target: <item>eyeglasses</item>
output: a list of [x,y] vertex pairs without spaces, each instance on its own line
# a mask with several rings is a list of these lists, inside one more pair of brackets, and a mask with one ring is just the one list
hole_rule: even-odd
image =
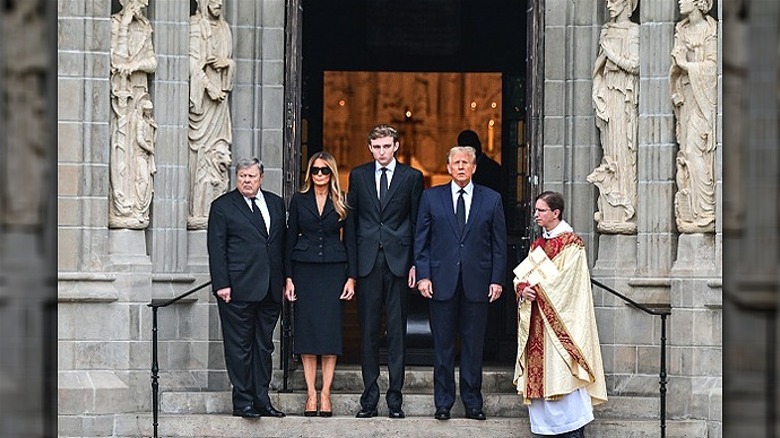
[[326,175],[326,176],[331,174],[331,170],[328,166],[323,167],[313,166],[311,168],[311,173],[312,175],[316,175],[317,173],[321,173],[322,175]]
[[535,208],[534,210],[537,212],[543,213],[546,212],[550,211],[550,209],[545,209]]

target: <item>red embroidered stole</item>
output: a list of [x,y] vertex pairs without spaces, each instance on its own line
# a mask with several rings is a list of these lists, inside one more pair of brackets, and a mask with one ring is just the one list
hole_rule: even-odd
[[[540,287],[536,287],[537,294],[536,299],[532,302],[529,337],[526,347],[527,367],[526,398],[544,398],[544,318],[549,322],[554,333],[572,359],[588,373],[592,381],[595,380],[594,374],[585,360],[581,351],[572,339],[556,310],[550,303],[549,299]],[[585,246],[580,237],[573,233],[569,232],[560,235],[552,239],[539,238],[532,244],[531,251],[540,245],[548,257],[552,260],[566,247],[571,244]]]

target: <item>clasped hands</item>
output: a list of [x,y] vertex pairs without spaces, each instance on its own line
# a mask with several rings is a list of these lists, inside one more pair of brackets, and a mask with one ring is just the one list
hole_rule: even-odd
[[[339,299],[349,301],[354,297],[355,293],[355,282],[356,282],[354,278],[348,278],[346,281]],[[288,301],[292,302],[297,300],[297,296],[295,293],[295,287],[293,282],[291,278],[287,278],[284,291],[284,296]]]
[[536,297],[536,293],[535,286],[531,286],[526,283],[517,284],[515,292],[517,301],[526,300],[533,301]]

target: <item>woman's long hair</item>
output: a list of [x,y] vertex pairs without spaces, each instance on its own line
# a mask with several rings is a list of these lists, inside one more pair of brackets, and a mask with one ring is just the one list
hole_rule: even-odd
[[346,202],[346,198],[340,187],[338,168],[335,158],[329,153],[322,151],[312,155],[308,162],[304,182],[300,190],[301,194],[307,192],[312,188],[313,184],[311,180],[311,169],[314,163],[318,159],[323,160],[331,171],[329,187],[329,196],[334,205],[334,208],[339,216],[340,220],[344,220],[348,212],[348,205]]

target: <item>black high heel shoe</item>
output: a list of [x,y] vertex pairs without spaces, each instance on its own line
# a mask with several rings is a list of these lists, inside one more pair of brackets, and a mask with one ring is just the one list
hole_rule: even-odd
[[[332,403],[330,403],[330,398],[328,395],[328,399],[330,406],[331,404],[331,410],[326,411],[321,409],[320,408],[319,416],[322,417],[332,417]],[[320,400],[320,406],[322,406],[322,400]]]
[[[316,409],[316,395],[315,398],[315,410],[304,410],[304,417],[314,417],[318,415],[318,411]],[[306,406],[310,405],[309,404],[309,399],[307,398]]]

